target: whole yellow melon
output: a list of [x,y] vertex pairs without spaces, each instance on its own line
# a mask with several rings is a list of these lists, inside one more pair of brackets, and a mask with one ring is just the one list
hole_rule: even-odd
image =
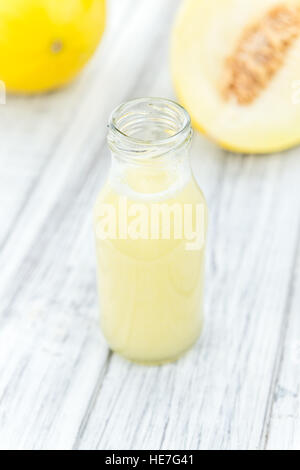
[[0,79],[5,85],[8,91],[19,93],[35,93],[54,89],[67,83],[75,77],[94,53],[102,36],[105,25],[105,0],[0,0]]

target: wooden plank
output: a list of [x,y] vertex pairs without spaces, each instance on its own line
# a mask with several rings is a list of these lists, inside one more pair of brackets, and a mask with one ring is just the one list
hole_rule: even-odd
[[206,328],[199,345],[175,365],[149,369],[128,364],[119,357],[113,356],[81,444],[79,448],[130,449],[247,449],[264,448],[266,411],[272,391],[272,380],[277,361],[277,350],[285,318],[285,311],[299,230],[298,192],[299,150],[271,157],[248,157],[226,154],[198,138],[193,153],[194,168],[208,199],[211,214],[208,255],[206,311]]

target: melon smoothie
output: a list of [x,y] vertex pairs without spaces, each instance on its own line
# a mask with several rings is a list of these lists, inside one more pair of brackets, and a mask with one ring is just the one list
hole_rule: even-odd
[[185,110],[175,103],[159,99],[142,99],[133,101],[121,106],[112,114],[108,140],[113,154],[110,175],[97,200],[94,211],[94,223],[96,239],[98,282],[102,331],[111,348],[128,359],[147,364],[159,364],[176,359],[194,344],[201,332],[203,321],[204,258],[207,215],[205,200],[191,173],[188,157],[191,135],[190,120]]

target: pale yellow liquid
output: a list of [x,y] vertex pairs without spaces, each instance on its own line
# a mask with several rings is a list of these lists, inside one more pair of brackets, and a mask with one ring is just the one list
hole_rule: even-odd
[[[175,360],[196,342],[200,334],[203,322],[204,246],[198,251],[187,251],[186,240],[165,239],[149,240],[100,240],[96,238],[98,277],[102,330],[111,348],[120,354],[133,361],[150,364],[157,364]],[[169,174],[156,171],[152,173],[142,169],[127,173],[126,182],[132,190],[147,195],[164,194],[164,190],[172,184]],[[205,204],[204,196],[192,178],[168,196],[164,196],[161,202],[169,204],[180,203]],[[94,218],[95,228],[99,219],[99,208],[101,203],[109,203],[117,207],[121,194],[108,184],[100,194],[95,207]],[[129,204],[137,202],[136,198],[130,197]],[[150,204],[149,199],[137,201]]]

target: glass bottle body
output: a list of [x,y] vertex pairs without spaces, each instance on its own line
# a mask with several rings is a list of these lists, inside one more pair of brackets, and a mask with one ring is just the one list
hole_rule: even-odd
[[[154,100],[157,107],[154,116],[148,109],[150,99],[128,103],[133,109],[130,119],[123,109],[114,112],[118,127],[125,113],[134,130],[126,130],[120,139],[114,127],[110,131],[109,140],[113,153],[111,170],[108,179],[97,200],[94,212],[94,222],[96,238],[97,266],[102,330],[111,348],[128,359],[145,364],[158,364],[177,359],[182,354],[199,338],[203,323],[204,259],[207,212],[205,200],[191,172],[188,157],[191,134],[188,118],[185,113],[181,120],[187,119],[188,124],[175,134],[170,122],[170,117],[166,110],[170,105],[175,109],[173,119],[180,130],[183,125],[176,113],[183,113],[183,109],[174,103],[162,100]],[[131,151],[135,143],[138,155]],[[125,143],[129,150],[124,157]],[[171,136],[164,137],[167,129]],[[165,112],[167,118],[161,119]]]

